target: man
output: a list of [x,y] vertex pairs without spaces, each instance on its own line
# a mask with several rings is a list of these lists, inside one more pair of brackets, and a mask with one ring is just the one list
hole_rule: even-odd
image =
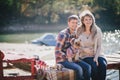
[[[82,61],[78,62],[69,62],[66,58],[66,49],[71,46],[70,41],[72,38],[75,38],[74,33],[77,27],[78,23],[78,16],[76,15],[72,15],[68,17],[68,27],[63,30],[59,32],[57,39],[57,43],[55,49],[56,62],[63,65],[63,66],[67,68],[72,69],[76,72],[76,80],[84,80],[82,79],[86,80],[90,80],[91,70],[91,66],[90,66],[86,63]],[[85,72],[84,74],[82,73]]]

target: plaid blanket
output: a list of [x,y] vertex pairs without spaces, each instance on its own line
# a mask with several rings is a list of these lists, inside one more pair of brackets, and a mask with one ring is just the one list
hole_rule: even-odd
[[61,69],[63,70],[53,70],[55,69],[51,70],[47,70],[45,71],[46,73],[46,79],[49,80],[74,80],[75,78],[74,71],[70,69],[64,68]]

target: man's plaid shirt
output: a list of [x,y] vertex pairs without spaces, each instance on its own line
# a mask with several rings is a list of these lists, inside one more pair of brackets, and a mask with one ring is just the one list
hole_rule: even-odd
[[67,28],[63,30],[58,34],[57,39],[57,41],[55,49],[56,62],[61,62],[65,60],[66,52],[66,50],[69,46],[70,48],[70,40],[75,37],[71,35],[70,32],[69,28]]

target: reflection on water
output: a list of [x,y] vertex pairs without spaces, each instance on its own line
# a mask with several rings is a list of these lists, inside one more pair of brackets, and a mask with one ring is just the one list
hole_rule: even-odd
[[103,49],[105,50],[103,50],[105,54],[109,54],[118,53],[116,52],[120,51],[120,30],[115,30],[114,32],[108,31],[110,32],[104,32],[103,35]]
[[[115,30],[114,32],[108,31],[110,32],[104,32],[103,35],[103,48],[104,50],[102,51],[106,54],[110,54],[119,53],[120,55],[120,30]],[[105,80],[119,80],[119,71],[117,70],[107,70],[107,79]]]
[[119,70],[107,70],[107,76],[106,80],[119,80]]

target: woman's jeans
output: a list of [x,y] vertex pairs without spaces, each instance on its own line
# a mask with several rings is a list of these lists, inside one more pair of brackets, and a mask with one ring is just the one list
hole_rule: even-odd
[[105,80],[106,76],[106,70],[107,62],[103,57],[99,57],[98,60],[99,65],[97,67],[96,62],[93,61],[93,58],[95,57],[86,57],[88,58],[84,58],[83,61],[84,61],[91,65],[92,69],[92,73],[91,74],[92,80]]
[[76,75],[76,80],[90,80],[91,72],[91,66],[87,63],[83,61],[77,62],[73,62],[66,61],[62,62],[58,62],[61,64],[65,67],[71,69],[73,69],[75,71]]

